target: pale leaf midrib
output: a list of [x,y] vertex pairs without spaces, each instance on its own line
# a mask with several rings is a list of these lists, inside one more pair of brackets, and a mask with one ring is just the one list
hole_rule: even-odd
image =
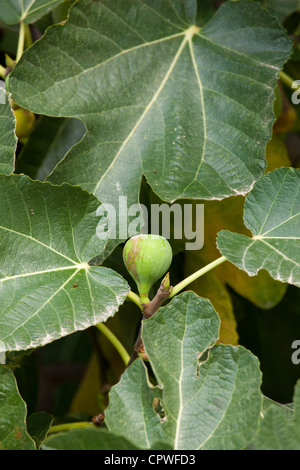
[[56,272],[69,270],[73,269],[88,269],[88,264],[84,263],[80,264],[62,267],[43,270],[41,271],[37,271],[25,273],[9,276],[2,278],[0,278],[0,284],[4,282],[22,278],[47,274]]
[[25,11],[24,10],[22,7],[22,16],[20,19],[20,21],[24,21],[27,17],[28,16],[36,14],[39,10],[43,10],[45,7],[47,8],[53,4],[57,2],[57,0],[51,0],[47,3],[43,4],[40,6],[36,8],[32,8],[35,2],[35,0],[33,0],[31,4],[29,4],[29,5]]
[[300,266],[300,264],[298,263],[294,260],[290,258],[283,253],[279,250],[268,243],[264,239],[260,239],[261,242],[266,244],[267,245],[274,251],[283,258],[288,261],[289,261],[297,266]]
[[[54,297],[62,290],[63,290],[68,283],[72,280],[81,269],[82,268],[78,268],[60,287],[42,304],[36,311],[21,324],[18,325],[13,331],[9,332],[9,333],[6,337],[2,338],[2,341],[4,341],[4,343],[7,338],[13,337],[14,333],[18,330],[22,328],[30,321],[36,316],[37,316],[42,309],[48,304],[49,304]],[[17,347],[17,342],[16,345]]]
[[201,442],[202,443],[198,446],[197,450],[199,450],[204,447],[204,446],[214,434],[218,428],[222,423],[225,418],[226,418],[226,414],[232,402],[236,388],[237,384],[237,371],[236,373],[231,395],[223,412],[221,417],[219,418],[218,422],[214,427],[211,432],[205,439],[205,440]]
[[[186,31],[182,31],[184,32],[179,33],[166,37],[158,39],[153,41],[140,44],[132,47],[133,48],[126,49],[110,57],[104,61],[93,66],[85,69],[76,75],[71,76],[59,81],[56,81],[53,85],[42,91],[38,91],[30,95],[30,100],[40,95],[50,91],[51,89],[61,85],[66,82],[75,80],[77,81],[82,76],[88,73],[96,70],[102,67],[124,55],[145,47],[148,47],[154,45],[184,36],[185,36]],[[55,117],[69,117],[71,116],[59,115],[55,114]],[[77,114],[71,117],[78,117]],[[26,97],[25,100],[26,103]]]
[[[138,120],[128,135],[107,169],[106,170],[101,177],[92,194],[96,194],[99,187],[104,178],[113,167],[115,163],[118,159],[121,153],[127,144],[134,135],[139,126],[142,122],[145,117],[152,108],[153,105],[157,100],[160,94],[164,88],[175,67],[184,48],[198,28],[194,26],[185,31],[183,40],[180,45],[174,57],[168,70],[155,93]],[[180,34],[176,36],[181,36],[184,34]]]
[[[268,68],[276,70],[279,72],[280,70],[278,67],[262,62],[250,56],[248,56],[239,51],[229,48],[225,46],[224,45],[214,41],[210,38],[206,36],[202,33],[198,33],[197,35],[204,40],[212,44],[212,45],[222,49],[228,52],[229,53],[237,55],[246,59],[259,66]],[[243,29],[245,28],[240,28]]]
[[[197,65],[195,56],[194,51],[193,45],[191,40],[189,40],[189,45],[193,66],[197,80],[198,86],[199,86],[201,105],[203,121],[203,135],[204,133],[203,142],[203,146],[199,163],[193,182],[191,184],[195,181],[196,181],[202,165],[204,159],[206,147],[207,137],[207,132],[206,115],[205,111],[204,92],[202,83]],[[187,188],[183,191],[185,192]]]
[[[184,338],[181,343],[181,370],[178,382],[179,388],[179,411],[177,419],[176,430],[175,434],[174,449],[177,450],[178,448],[178,444],[180,433],[180,429],[181,421],[183,410],[184,404],[183,406],[182,387],[182,383],[184,370],[183,359],[183,352]],[[186,317],[184,318],[187,318],[187,314]]]
[[45,248],[50,250],[56,254],[66,259],[70,262],[76,267],[78,264],[78,262],[73,260],[67,256],[59,252],[50,246],[47,245],[39,240],[32,237],[28,235],[21,232],[16,231],[12,229],[10,229],[6,227],[0,226],[0,230],[2,230],[15,234],[15,235],[24,237],[34,242],[39,244]]
[[[289,237],[273,237],[265,236],[269,233],[275,230],[279,227],[285,224],[296,217],[300,217],[300,213],[297,213],[281,222],[281,223],[273,227],[267,231],[262,234],[254,235],[253,237],[254,239],[273,238],[291,238]],[[292,237],[297,239],[300,237]]]
[[186,307],[185,324],[184,328],[184,332],[181,343],[181,350],[180,354],[181,362],[181,370],[180,375],[178,380],[179,390],[179,411],[177,419],[176,431],[175,435],[174,448],[176,451],[178,448],[178,444],[180,432],[181,419],[183,411],[183,406],[184,408],[183,401],[182,384],[184,369],[184,357],[183,359],[184,351],[184,345],[185,335],[187,328],[188,313],[190,304],[190,300],[189,300]]
[[277,191],[276,195],[271,204],[265,216],[264,222],[262,223],[261,228],[257,236],[259,236],[261,235],[264,228],[275,204],[279,195],[288,173],[287,172],[283,179],[278,190]]

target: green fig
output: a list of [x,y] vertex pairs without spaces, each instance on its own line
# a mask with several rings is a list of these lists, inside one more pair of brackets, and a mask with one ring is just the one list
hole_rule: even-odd
[[126,268],[136,283],[142,303],[148,303],[149,301],[148,295],[152,285],[164,275],[170,266],[172,259],[172,249],[169,243],[164,237],[157,235],[151,235],[141,234],[131,237],[125,244],[123,252],[123,257]]

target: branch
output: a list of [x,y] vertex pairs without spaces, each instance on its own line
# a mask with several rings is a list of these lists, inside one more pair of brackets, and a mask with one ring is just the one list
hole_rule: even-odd
[[[170,297],[170,293],[172,292],[172,287],[170,286],[170,282],[169,273],[167,273],[162,282],[154,298],[148,303],[142,305],[143,309],[143,316],[142,320],[147,319],[154,315],[162,305],[166,299]],[[144,359],[146,359],[145,352],[141,335],[142,331],[142,325],[139,331],[138,336],[133,348],[133,352],[127,365],[128,368],[132,363],[140,354],[144,355]]]

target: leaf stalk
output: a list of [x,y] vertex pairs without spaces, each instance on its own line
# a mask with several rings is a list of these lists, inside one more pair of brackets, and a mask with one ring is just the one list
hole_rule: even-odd
[[172,291],[169,297],[170,298],[174,297],[177,294],[188,285],[194,281],[214,268],[218,266],[227,260],[224,256],[223,256],[210,263],[186,278],[175,286],[176,287],[173,287]]
[[122,359],[126,367],[127,363],[128,364],[130,357],[123,345],[110,329],[103,323],[98,323],[96,326],[101,333],[105,335],[105,336],[115,348],[118,352]]
[[18,42],[16,58],[16,63],[19,61],[24,51],[25,39],[25,25],[22,21],[20,24],[20,26]]
[[90,422],[73,422],[71,423],[66,423],[58,425],[51,426],[48,432],[48,434],[52,434],[60,432],[68,431],[73,429],[77,429],[90,427],[94,427],[94,424]]

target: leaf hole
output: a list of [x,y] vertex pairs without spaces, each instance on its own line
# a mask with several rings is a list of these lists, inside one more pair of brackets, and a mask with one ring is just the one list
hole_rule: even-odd
[[204,352],[197,352],[196,357],[197,361],[196,366],[196,379],[200,378],[201,366],[208,360],[209,356],[209,350],[208,350]]
[[165,412],[161,404],[161,400],[159,398],[155,397],[153,400],[152,407],[153,405],[153,409],[156,415],[160,418],[161,422],[163,422],[167,421],[167,417]]

